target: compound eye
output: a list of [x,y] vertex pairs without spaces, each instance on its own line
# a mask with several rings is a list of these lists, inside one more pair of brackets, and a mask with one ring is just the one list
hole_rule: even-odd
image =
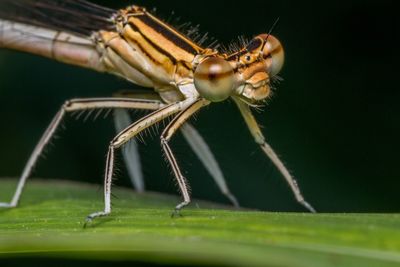
[[281,70],[284,64],[285,57],[284,52],[284,50],[279,40],[273,36],[269,35],[263,51],[264,55],[264,56],[268,57],[267,62],[268,62],[267,66],[268,70],[269,75],[272,77],[278,74]]
[[199,64],[196,69],[194,75],[194,83],[197,90],[201,96],[210,101],[215,102],[220,102],[226,100],[233,93],[235,84],[235,78],[233,69],[231,65],[225,60],[221,58],[215,57],[210,57]]

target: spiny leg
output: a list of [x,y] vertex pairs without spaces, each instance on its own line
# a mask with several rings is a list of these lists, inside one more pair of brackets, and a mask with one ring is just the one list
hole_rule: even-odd
[[[211,150],[199,132],[189,123],[185,123],[181,128],[182,133],[185,139],[191,148],[205,167],[216,183],[221,191],[231,202],[235,207],[239,207],[239,204],[236,198],[230,191],[227,185],[225,178],[217,161]],[[128,145],[124,147],[123,156],[132,183],[138,192],[143,192],[145,189],[144,181],[137,144],[134,139]],[[118,92],[113,96],[120,97],[126,97],[138,99],[150,99],[162,101],[158,94],[146,91],[142,92],[127,90]],[[114,118],[117,132],[121,131],[133,123],[127,110],[117,109]]]
[[[142,170],[141,161],[138,145],[136,140],[132,139],[131,141],[122,148],[122,153],[126,168],[130,179],[132,184],[137,192],[142,193],[145,191],[145,186],[143,174]],[[114,118],[115,128],[118,133],[122,131],[134,122],[130,119],[130,114],[126,110],[118,109],[114,111]]]
[[[218,163],[215,158],[209,147],[203,138],[193,126],[186,122],[181,128],[182,133],[185,139],[195,153],[203,164],[218,186],[223,194],[228,198],[235,207],[240,207],[236,197],[230,192],[223,174]],[[145,186],[137,143],[133,138],[123,149],[123,156],[128,172],[128,174],[135,189],[139,192],[145,192]],[[117,132],[121,131],[131,124],[133,123],[130,118],[129,114],[126,110],[116,109],[114,115],[114,119]]]
[[111,142],[108,149],[104,182],[104,189],[105,205],[103,211],[93,213],[88,216],[87,217],[85,225],[91,222],[95,218],[109,215],[111,212],[111,189],[113,172],[114,164],[114,155],[115,149],[121,148],[125,144],[128,142],[138,134],[144,130],[165,119],[183,110],[192,104],[196,100],[188,99],[181,102],[173,104],[163,107],[139,120],[117,135]]
[[173,172],[178,184],[184,201],[177,205],[173,213],[172,212],[172,217],[180,214],[180,210],[189,204],[191,201],[188,184],[185,178],[182,174],[179,167],[177,162],[170,147],[168,143],[179,128],[195,113],[200,109],[205,106],[209,104],[209,101],[201,99],[192,104],[184,110],[177,115],[165,129],[161,136],[161,144],[164,151],[168,160],[171,165]]
[[33,151],[23,171],[18,183],[17,188],[10,203],[0,203],[0,207],[11,208],[17,206],[19,201],[27,179],[31,174],[36,162],[51,139],[59,126],[66,113],[81,110],[88,110],[108,108],[142,109],[151,109],[158,108],[160,104],[158,101],[149,101],[121,98],[93,98],[91,99],[76,99],[65,102],[59,111],[55,116]]
[[186,140],[205,167],[216,183],[221,191],[223,195],[227,197],[235,207],[240,207],[238,202],[235,196],[230,192],[223,174],[217,161],[211,150],[203,138],[193,126],[189,123],[185,123],[181,128],[182,133]]
[[290,173],[282,162],[272,148],[266,141],[264,136],[262,133],[260,128],[249,107],[250,106],[239,99],[233,98],[238,107],[247,125],[255,140],[261,147],[264,152],[270,159],[285,179],[289,185],[294,194],[297,201],[307,209],[311,212],[315,213],[317,211],[307,202],[306,202],[295,179],[291,175]]
[[[145,191],[145,186],[141,163],[141,160],[139,152],[139,148],[136,140],[132,139],[131,141],[122,148],[122,153],[123,157],[127,170],[130,180],[136,191],[141,193]],[[119,91],[112,96],[119,97],[149,100],[160,101],[160,107],[165,105],[162,100],[158,94],[154,92],[150,92],[147,90],[142,92],[140,91],[124,90],[126,91]],[[130,126],[133,122],[130,115],[128,111],[123,109],[116,109],[114,112],[114,121],[116,132],[118,133]]]

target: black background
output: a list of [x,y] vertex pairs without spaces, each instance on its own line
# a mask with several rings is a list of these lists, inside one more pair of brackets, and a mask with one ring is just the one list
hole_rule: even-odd
[[[269,141],[298,180],[305,196],[321,212],[400,212],[399,148],[400,122],[398,71],[397,12],[393,1],[333,1],[329,2],[249,1],[238,3],[224,1],[137,1],[133,3],[150,8],[157,7],[157,14],[164,19],[170,17],[171,11],[184,22],[200,23],[202,32],[208,32],[226,45],[240,35],[250,37],[268,31],[279,16],[281,20],[273,32],[284,45],[286,52],[286,64],[281,75],[284,79],[266,108],[257,116]],[[7,177],[19,175],[32,149],[43,131],[64,100],[76,97],[108,96],[117,90],[137,87],[112,76],[81,69],[23,53],[0,50],[0,147],[0,176]],[[194,123],[212,148],[223,169],[232,190],[244,206],[276,211],[304,211],[295,202],[290,191],[280,175],[253,142],[238,112],[231,102],[213,105],[200,113]],[[104,120],[81,122],[70,118],[65,121],[66,130],[57,132],[61,139],[54,141],[55,146],[39,164],[34,176],[85,181],[101,185],[107,145],[114,134],[112,121],[110,117]],[[193,197],[225,202],[211,178],[178,135],[173,142],[173,148],[192,186]],[[160,151],[159,139],[149,136],[141,147],[148,190],[176,193],[176,186]],[[124,167],[120,160],[117,184],[130,186]],[[126,1],[95,1],[113,7],[122,7],[132,2]]]

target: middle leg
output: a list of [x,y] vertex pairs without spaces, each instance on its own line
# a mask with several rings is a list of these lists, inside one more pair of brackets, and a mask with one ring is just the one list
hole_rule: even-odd
[[[235,207],[239,207],[239,204],[235,196],[231,193],[219,164],[207,143],[197,130],[190,123],[186,122],[180,129],[184,138],[198,158],[208,172],[216,183],[222,194],[226,196]],[[144,192],[145,188],[144,179],[142,171],[139,152],[137,143],[135,140],[131,140],[131,142],[123,148],[123,156],[128,172],[129,176],[134,187],[138,192]],[[127,110],[119,109],[115,111],[114,119],[117,132],[120,132],[133,123]],[[160,96],[154,92],[150,92],[122,91],[116,94],[117,97],[127,97],[137,99],[150,99],[162,102]]]
[[171,116],[189,107],[197,101],[192,99],[188,99],[174,104],[168,105],[148,115],[134,123],[126,129],[117,135],[111,142],[108,149],[106,164],[106,168],[104,182],[104,210],[90,214],[86,219],[86,223],[90,223],[95,218],[109,215],[111,212],[111,189],[114,166],[114,156],[115,150],[120,148],[141,132],[146,129]]
[[172,213],[172,217],[180,214],[180,210],[189,204],[191,201],[188,184],[180,169],[171,149],[168,143],[173,136],[186,121],[195,113],[203,107],[211,103],[207,100],[201,99],[191,105],[177,115],[165,129],[161,136],[161,144],[164,151],[168,160],[171,165],[174,175],[179,186],[183,199],[181,203],[176,206],[174,212]]

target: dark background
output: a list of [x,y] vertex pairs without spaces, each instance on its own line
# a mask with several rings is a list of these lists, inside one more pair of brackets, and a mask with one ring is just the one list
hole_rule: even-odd
[[[400,212],[399,148],[400,122],[398,71],[398,46],[395,19],[398,15],[393,1],[332,1],[328,2],[248,1],[239,4],[223,1],[134,1],[149,8],[157,7],[157,14],[166,20],[173,10],[182,20],[201,24],[201,31],[210,33],[226,45],[240,34],[249,37],[268,31],[278,17],[281,19],[274,32],[286,48],[286,64],[281,75],[284,79],[263,113],[256,114],[269,141],[296,177],[306,198],[321,212]],[[20,174],[31,151],[45,128],[64,100],[76,97],[108,96],[117,90],[137,87],[112,76],[70,66],[22,53],[0,50],[0,147],[0,177],[15,177]],[[293,200],[292,194],[279,174],[254,143],[234,105],[228,102],[214,105],[200,113],[194,123],[213,149],[232,190],[243,206],[275,211],[300,211],[304,210]],[[81,122],[70,118],[65,121],[66,130],[57,132],[61,139],[54,141],[55,146],[39,164],[34,176],[85,181],[102,185],[106,148],[114,133],[112,121],[110,117],[104,120]],[[225,202],[213,181],[183,141],[180,135],[173,142],[173,148],[192,186],[193,197]],[[176,193],[176,188],[169,170],[161,155],[159,139],[149,137],[141,148],[146,177],[148,190]],[[130,186],[122,161],[116,184]],[[112,7],[123,7],[132,1],[112,1]],[[110,6],[109,1],[95,1]]]

